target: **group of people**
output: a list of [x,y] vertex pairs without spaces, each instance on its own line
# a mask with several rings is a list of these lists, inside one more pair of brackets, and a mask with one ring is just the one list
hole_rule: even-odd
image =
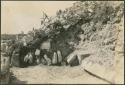
[[63,58],[60,50],[57,50],[57,52],[54,52],[52,53],[46,50],[44,50],[36,49],[35,53],[36,59],[36,63],[39,64],[41,63],[45,65],[63,65],[63,64],[62,61],[63,63]]
[[66,65],[66,63],[63,58],[60,50],[54,51],[56,52],[51,51],[51,49],[43,49],[37,48],[32,50],[32,49],[27,46],[24,46],[24,45],[20,43],[21,44],[10,43],[12,44],[6,44],[6,51],[3,53],[7,54],[8,57],[10,57],[10,62],[11,66],[24,67],[32,65],[36,65],[41,64],[50,66],[51,65]]

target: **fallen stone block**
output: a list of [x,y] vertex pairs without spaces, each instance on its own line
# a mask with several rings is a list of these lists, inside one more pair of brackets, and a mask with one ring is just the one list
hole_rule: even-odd
[[75,66],[79,65],[79,63],[78,56],[76,55],[71,55],[73,56],[70,55],[67,60],[68,64],[71,66]]

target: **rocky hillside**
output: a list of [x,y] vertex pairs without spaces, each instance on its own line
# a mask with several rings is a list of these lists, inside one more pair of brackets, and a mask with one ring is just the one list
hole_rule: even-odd
[[[108,1],[101,2],[97,1],[80,1],[75,3],[74,2],[73,6],[64,10],[61,10],[57,11],[57,13],[55,17],[50,17],[45,14],[44,13],[43,21],[41,21],[41,28],[37,30],[35,30],[35,37],[33,41],[31,42],[35,43],[37,42],[38,43],[37,40],[40,39],[39,42],[43,41],[42,40],[51,38],[53,43],[53,51],[58,50],[58,49],[61,50],[63,56],[66,57],[72,52],[77,49],[82,50],[91,50],[97,52],[94,55],[89,57],[91,59],[85,60],[89,62],[92,61],[92,63],[96,63],[95,62],[105,66],[108,67],[112,66],[113,64],[112,60],[113,60],[115,53],[116,42],[118,38],[117,37],[119,31],[118,27],[120,26],[121,20],[123,18],[124,14],[124,3],[121,1],[116,2]],[[29,34],[32,35],[33,35],[33,31],[30,31]],[[39,47],[39,44],[37,44],[38,45]]]

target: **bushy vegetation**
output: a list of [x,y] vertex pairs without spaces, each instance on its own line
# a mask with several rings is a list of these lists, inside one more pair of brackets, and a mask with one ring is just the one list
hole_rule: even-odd
[[[85,38],[83,39],[88,40],[90,40],[93,34],[93,37],[95,33],[104,29],[110,29],[112,32],[110,25],[116,22],[120,22],[120,20],[122,16],[124,13],[123,8],[124,10],[124,3],[120,3],[119,5],[114,5],[114,3],[113,2],[105,1],[79,1],[75,3],[74,2],[73,6],[64,10],[61,10],[57,11],[56,17],[50,18],[52,17],[48,17],[48,21],[41,21],[44,23],[40,24],[44,26],[38,30],[34,31],[36,32],[35,37],[37,37],[33,39],[39,38],[41,39],[45,37],[50,38],[51,38],[58,41],[57,38],[61,40],[65,40],[66,43],[72,42],[79,43],[77,42],[81,39],[78,39],[78,35],[81,33],[84,34]],[[107,25],[110,27],[105,27]],[[32,32],[30,32],[31,34],[32,36]]]

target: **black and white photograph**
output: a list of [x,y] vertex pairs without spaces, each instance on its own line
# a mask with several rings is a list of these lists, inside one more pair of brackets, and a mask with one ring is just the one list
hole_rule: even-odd
[[0,61],[1,65],[0,76],[0,83],[3,84],[124,84],[124,1],[1,1],[1,54]]

